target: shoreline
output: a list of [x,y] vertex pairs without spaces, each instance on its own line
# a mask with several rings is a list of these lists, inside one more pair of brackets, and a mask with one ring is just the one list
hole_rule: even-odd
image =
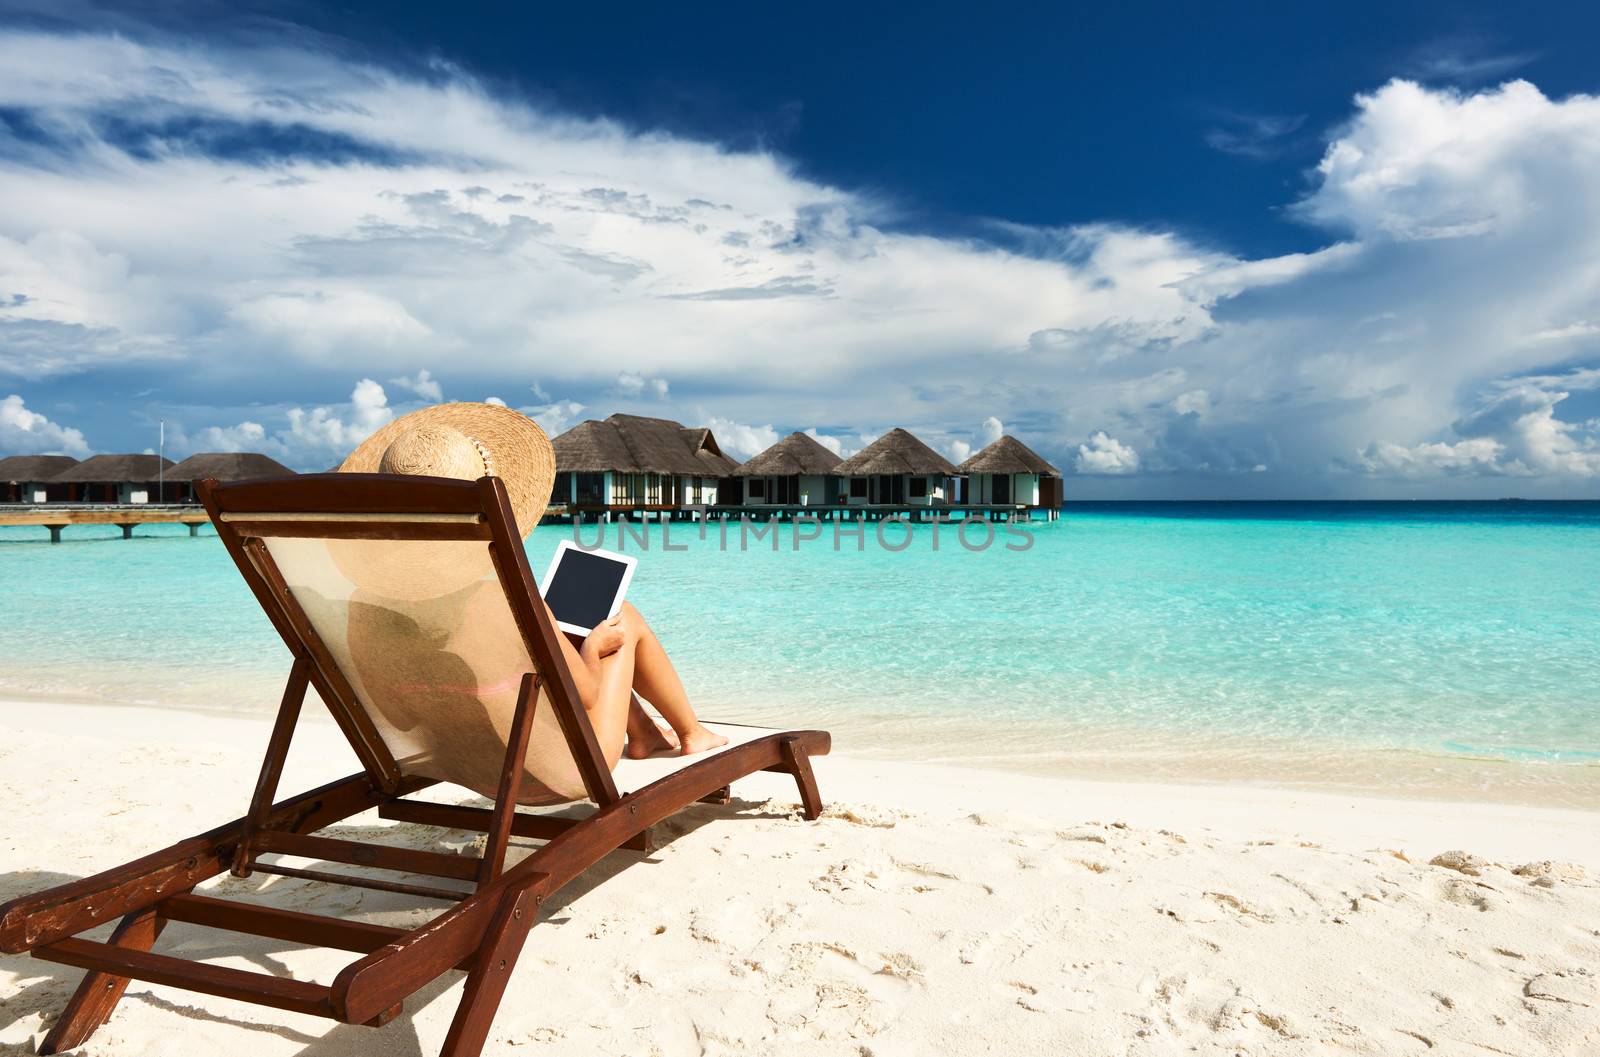
[[[834,717],[806,718],[798,707],[763,709],[755,706],[725,710],[706,706],[707,721],[829,727],[831,718],[837,752],[856,760],[1062,781],[1349,796],[1406,802],[1499,805],[1600,813],[1600,760],[1529,760],[1485,753],[1460,753],[1376,744],[1331,748],[1260,737],[1248,743],[1176,738],[1140,753],[1127,747],[1144,735],[1120,731],[1121,743],[1102,732],[1096,743],[1071,750],[1049,748],[1064,732],[1044,724],[985,731],[992,744],[965,740],[980,726],[946,717],[871,717],[840,725]],[[20,690],[0,685],[0,706],[35,704],[117,710],[136,709],[270,720],[276,711],[276,688],[268,705],[213,706],[155,699],[110,698],[81,693]],[[302,718],[332,727],[331,718],[312,694]],[[997,742],[1011,751],[982,751]],[[967,752],[951,754],[952,743],[961,744]]]
[[[911,761],[840,752],[836,749],[822,764],[843,799],[892,805],[909,796],[921,806],[955,811],[977,806],[1022,811],[1031,803],[1067,802],[1085,816],[1152,826],[1191,826],[1234,837],[1265,832],[1287,839],[1321,835],[1351,850],[1424,843],[1477,847],[1503,858],[1547,858],[1556,853],[1543,845],[1558,843],[1560,856],[1600,870],[1600,810],[1465,797],[1383,796],[1369,791],[1319,787],[1295,788],[1265,782],[1136,780],[1098,775],[1042,775],[1010,769],[964,766],[948,761]],[[226,745],[249,754],[264,752],[273,715],[254,711],[7,696],[0,698],[0,724],[36,735],[80,736],[85,729],[137,741],[138,731],[157,732],[177,745],[199,747]],[[356,764],[330,716],[319,707],[305,710],[295,743],[320,758],[343,754]],[[243,799],[236,811],[222,804],[218,823],[243,812]],[[159,723],[177,715],[185,720],[173,726]],[[322,781],[337,776],[326,772],[310,780]],[[787,780],[775,782],[780,796]]]

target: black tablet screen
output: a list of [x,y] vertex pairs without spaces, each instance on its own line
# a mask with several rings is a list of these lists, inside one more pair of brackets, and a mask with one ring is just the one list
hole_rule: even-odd
[[545,600],[558,620],[577,626],[590,629],[607,619],[627,568],[626,564],[576,549],[563,550],[561,559],[545,592]]

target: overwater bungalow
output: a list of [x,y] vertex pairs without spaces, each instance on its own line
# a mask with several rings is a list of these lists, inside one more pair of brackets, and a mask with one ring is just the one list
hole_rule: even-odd
[[830,506],[838,504],[842,481],[833,474],[842,459],[805,432],[794,432],[736,468],[731,475],[742,484],[742,493],[736,492],[725,498],[730,503],[742,502],[743,506],[808,505]]
[[1032,510],[1043,510],[1050,519],[1055,519],[1063,501],[1063,478],[1059,470],[1015,437],[1004,435],[963,462],[956,470],[961,476],[958,486],[958,502],[964,505],[987,506],[1015,505]]
[[67,497],[68,485],[53,483],[54,477],[79,463],[74,457],[62,455],[19,455],[0,459],[0,501],[7,503],[41,503],[64,501]]
[[166,457],[149,454],[96,455],[67,469],[52,479],[51,483],[68,485],[65,500],[71,502],[95,502],[127,504],[173,502],[178,490],[170,474],[174,462]]
[[859,452],[837,464],[831,472],[843,480],[841,503],[849,505],[940,505],[950,503],[953,497],[952,479],[957,471],[951,463],[905,429],[894,428]]
[[295,475],[295,471],[263,454],[247,452],[225,452],[221,453],[197,453],[180,462],[165,473],[169,494],[177,502],[193,503],[199,501],[194,489],[194,481],[210,478],[223,482],[279,477]]
[[693,506],[718,504],[724,481],[729,481],[737,463],[723,454],[709,428],[688,427],[671,420],[618,413],[603,420],[588,420],[553,439],[558,473],[550,504],[577,516],[645,513],[674,514]]

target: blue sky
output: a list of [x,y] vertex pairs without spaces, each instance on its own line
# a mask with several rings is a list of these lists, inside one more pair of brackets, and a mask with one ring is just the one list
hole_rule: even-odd
[[1156,5],[921,7],[714,5],[562,11],[536,5],[0,5],[0,451],[144,449],[164,418],[174,452],[246,447],[319,469],[387,418],[431,400],[498,398],[554,429],[619,409],[710,424],[733,451],[748,454],[790,429],[810,429],[845,452],[900,424],[957,457],[1003,430],[1017,434],[1070,473],[1069,493],[1085,497],[1594,496],[1600,489],[1600,102],[1587,49],[1600,17],[1580,6],[1528,12],[1458,4],[1305,10],[1290,4],[1179,11]]

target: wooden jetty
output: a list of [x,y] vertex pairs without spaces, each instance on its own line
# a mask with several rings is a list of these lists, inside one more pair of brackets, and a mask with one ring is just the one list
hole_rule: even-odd
[[52,544],[60,542],[64,528],[75,525],[116,525],[122,529],[123,538],[132,538],[134,526],[146,524],[186,524],[191,536],[197,535],[199,527],[211,521],[203,506],[184,504],[112,504],[100,503],[84,505],[57,503],[0,505],[0,526],[35,526],[48,528]]
[[[926,523],[936,518],[952,523],[978,517],[991,522],[1029,522],[1039,511],[1020,504],[946,505],[874,504],[826,505],[721,505],[693,508],[675,506],[587,505],[553,504],[546,510],[546,521],[662,521],[717,520],[765,522],[812,518],[825,522],[877,521],[897,518],[914,523]],[[187,524],[191,536],[197,535],[200,526],[210,523],[204,508],[189,504],[0,504],[0,526],[36,526],[48,529],[52,543],[61,541],[64,528],[76,525],[115,525],[122,529],[123,538],[132,538],[135,526],[147,524]]]

